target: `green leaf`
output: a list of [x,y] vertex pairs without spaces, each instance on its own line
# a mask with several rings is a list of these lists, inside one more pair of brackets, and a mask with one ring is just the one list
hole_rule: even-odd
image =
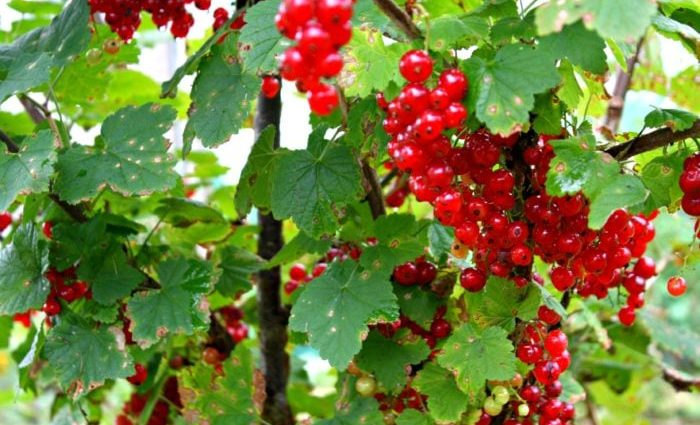
[[529,285],[537,288],[540,292],[542,301],[545,306],[554,311],[564,320],[568,315],[566,310],[557,298],[554,297],[544,285],[534,284],[536,285]]
[[541,38],[539,42],[539,47],[550,55],[553,60],[566,58],[573,64],[579,66],[583,69],[598,74],[603,74],[607,70],[607,66],[605,50],[605,42],[598,34],[593,31],[586,29],[582,23],[578,22],[564,27],[561,31]]
[[491,28],[490,36],[493,43],[500,44],[510,43],[514,39],[518,40],[523,39],[533,39],[536,35],[536,28],[534,22],[534,13],[529,13],[522,19],[518,16],[512,16],[506,17],[495,22]]
[[645,165],[642,169],[640,175],[642,181],[646,187],[650,192],[648,203],[650,208],[659,208],[663,206],[670,206],[680,200],[683,195],[679,185],[680,176],[683,170],[683,162],[688,155],[686,150],[680,150],[667,155],[662,155],[655,158]]
[[454,375],[450,371],[443,368],[434,363],[428,363],[417,375],[412,384],[418,391],[428,396],[428,407],[431,417],[435,419],[438,423],[447,422],[452,423],[457,422],[468,407],[468,396],[457,386]]
[[454,229],[451,227],[445,226],[437,221],[433,221],[428,228],[429,251],[431,256],[436,259],[441,259],[451,252],[451,248],[454,241]]
[[[236,38],[233,34],[229,34],[224,44],[212,47],[212,55],[207,57],[201,62],[198,74],[193,84],[191,95],[192,103],[189,110],[189,119],[187,126],[205,147],[212,147],[224,143],[234,134],[240,130],[249,113],[251,103],[259,92],[261,81],[257,76],[245,73],[236,56],[237,52],[235,48]],[[273,24],[267,26],[274,28]]]
[[428,417],[428,416],[416,410],[410,409],[406,409],[400,416],[396,418],[396,425],[432,425],[432,423]]
[[489,25],[485,18],[478,16],[467,16],[444,15],[430,21],[430,31],[429,46],[431,50],[444,51],[455,48],[467,47],[469,43],[474,43],[489,36]]
[[377,401],[372,398],[357,397],[348,403],[343,403],[341,407],[336,409],[336,414],[332,419],[328,419],[317,421],[316,424],[321,425],[355,425],[359,424],[366,425],[384,425],[383,415],[381,414]]
[[267,126],[258,137],[252,148],[245,166],[242,170],[236,190],[236,194],[234,200],[236,210],[240,217],[245,217],[250,211],[253,205],[263,210],[269,210],[271,201],[270,198],[270,193],[272,186],[273,169],[275,165],[275,161],[278,156],[274,146],[276,137],[275,126]]
[[416,237],[419,231],[414,215],[409,214],[393,214],[380,217],[375,221],[377,244],[364,248],[360,263],[364,269],[390,274],[394,267],[419,257],[424,251],[425,243]]
[[160,206],[154,212],[165,222],[177,227],[187,227],[197,222],[210,223],[225,223],[226,221],[221,213],[214,209],[202,203],[188,199],[176,198],[164,198],[159,201]]
[[338,226],[337,217],[342,214],[342,210],[346,205],[359,197],[363,191],[359,166],[351,150],[344,146],[329,142],[322,152],[315,154],[308,150],[300,150],[289,152],[280,159],[272,177],[271,208],[276,219],[283,219],[291,217],[297,226],[313,237],[335,233]]
[[535,102],[534,113],[536,117],[533,123],[533,127],[539,134],[560,134],[562,127],[562,104],[550,93],[536,95]]
[[127,107],[119,110],[102,123],[101,137],[96,140],[95,146],[83,146],[75,145],[60,155],[56,167],[58,173],[55,189],[63,200],[73,203],[90,198],[106,187],[124,195],[143,195],[158,191],[166,190],[174,187],[178,177],[172,168],[174,164],[167,151],[168,146],[162,136],[170,127],[175,117],[175,112],[172,108],[153,104],[147,104],[140,107]]
[[333,243],[329,240],[317,240],[310,237],[302,231],[297,234],[292,240],[286,243],[283,247],[267,264],[267,268],[269,268],[290,263],[306,254],[325,254]]
[[0,309],[0,315],[20,313],[32,309],[40,309],[49,293],[50,287],[48,280],[43,275],[49,268],[49,249],[47,243],[42,238],[39,231],[32,224],[23,224],[14,233],[12,243],[0,250]]
[[77,397],[103,384],[105,380],[128,377],[134,373],[132,360],[123,343],[123,335],[117,328],[97,327],[92,323],[75,316],[64,317],[58,323],[48,334],[44,348],[44,353],[48,361],[48,368],[58,380],[64,390]]
[[131,329],[134,339],[143,347],[148,347],[168,335],[177,334],[191,335],[195,329],[208,322],[208,307],[201,297],[209,290],[211,278],[211,269],[209,263],[191,259],[178,258],[169,260],[159,264],[157,270],[161,289],[151,290],[140,292],[133,296],[127,306],[127,313],[131,321]]
[[555,86],[560,79],[553,61],[546,52],[523,45],[507,45],[498,50],[494,59],[488,60],[475,56],[465,62],[465,69],[471,84],[468,97],[469,109],[476,111],[476,116],[487,125],[491,131],[502,134],[509,134],[527,124],[529,120],[529,112],[534,106],[534,95]]
[[101,250],[97,250],[84,260],[78,270],[78,277],[82,280],[90,282],[93,293],[93,299],[101,304],[108,305],[130,294],[145,278],[140,272],[129,265],[121,244],[115,241],[111,241]]
[[[393,393],[399,392],[405,385],[407,377],[406,368],[410,365],[417,364],[426,359],[430,353],[430,348],[421,338],[414,342],[407,342],[401,343],[384,337],[374,330],[363,343],[362,350],[356,357],[357,364],[360,368],[373,374],[377,380],[388,392]],[[386,361],[391,358],[391,362]]]
[[52,163],[55,159],[55,153],[53,144],[54,140],[53,133],[49,130],[44,130],[24,140],[18,153],[10,153],[0,148],[0,211],[6,210],[19,194],[37,193],[47,191],[49,187],[49,179],[53,172]]
[[34,52],[30,53],[25,53],[17,56],[10,62],[8,71],[5,77],[0,79],[0,104],[8,97],[16,93],[26,92],[31,89],[47,82],[50,76],[50,69],[52,61],[50,56],[42,52]]
[[561,196],[582,191],[590,202],[589,228],[598,229],[605,223],[610,213],[619,208],[630,207],[642,203],[648,197],[648,192],[641,181],[637,176],[621,174],[620,165],[609,155],[597,152],[595,139],[591,134],[576,138],[550,141],[556,156],[551,162],[546,184],[547,192],[553,196]]
[[647,114],[644,121],[646,127],[654,128],[667,127],[671,129],[674,132],[686,130],[693,127],[694,123],[698,120],[698,116],[690,112],[676,109],[665,109],[657,108]]
[[9,346],[10,338],[14,322],[12,316],[0,316],[0,349],[5,350]]
[[246,24],[241,30],[239,42],[242,46],[241,55],[245,72],[256,74],[272,73],[278,70],[277,56],[283,53],[290,44],[279,32],[273,23],[280,6],[281,0],[267,0],[256,4],[246,10]]
[[684,107],[696,113],[700,113],[700,97],[696,95],[697,87],[697,81],[696,79],[700,68],[697,64],[690,66],[674,77],[671,81],[671,86],[670,91],[672,100],[679,106]]
[[556,93],[558,98],[571,108],[575,108],[579,103],[580,100],[583,96],[583,92],[576,78],[574,68],[570,62],[564,60],[560,64],[558,70],[561,77],[561,84]]
[[514,349],[512,343],[508,338],[508,332],[498,327],[492,327],[482,330],[468,323],[453,331],[444,346],[444,353],[438,357],[438,364],[456,373],[457,382],[460,388],[465,391],[473,398],[484,386],[487,380],[511,380],[516,372]]
[[364,271],[351,260],[339,263],[334,263],[320,276],[307,285],[305,289],[292,308],[289,325],[291,330],[308,333],[310,344],[319,351],[321,356],[329,361],[332,366],[344,370],[354,355],[360,351],[363,337],[368,331],[368,321],[382,317],[389,322],[398,319],[398,307],[389,280],[382,276]]
[[247,250],[233,246],[225,246],[220,253],[220,261],[217,268],[222,271],[216,284],[216,290],[226,296],[234,296],[252,288],[251,274],[264,269],[265,263],[261,258]]
[[561,31],[564,26],[575,22],[581,19],[587,28],[594,29],[604,38],[610,38],[616,41],[635,41],[643,35],[652,21],[652,17],[657,13],[657,8],[654,2],[647,0],[618,0],[614,1],[600,0],[583,0],[579,1],[548,2],[536,9],[536,21],[540,34],[546,34]]
[[529,284],[526,288],[517,288],[512,281],[494,276],[490,276],[484,289],[476,293],[469,293],[465,295],[470,314],[470,320],[483,328],[491,326],[499,326],[510,332],[514,330],[517,318],[523,321],[527,321],[536,317],[541,298],[538,291],[531,289]]
[[421,326],[425,329],[429,329],[437,309],[443,302],[439,299],[435,293],[430,290],[420,290],[416,288],[397,285],[394,288],[402,314],[406,316]]
[[[700,34],[697,29],[697,17],[696,20],[696,29],[692,26],[661,14],[657,14],[653,19],[653,26],[663,35],[681,41],[689,52],[695,54],[696,45],[700,40]],[[700,16],[700,13],[696,13],[695,16]],[[674,12],[673,18],[677,16]]]
[[347,53],[345,66],[339,81],[347,96],[353,96],[364,97],[376,91],[382,91],[393,81],[401,84],[405,80],[399,75],[398,64],[401,57],[408,47],[402,43],[398,43],[386,46],[381,33],[374,29],[368,28],[354,28],[353,36],[347,47]]
[[179,377],[180,385],[184,388],[190,389],[193,400],[188,406],[199,412],[202,418],[208,418],[211,425],[249,425],[257,422],[257,417],[253,400],[253,374],[254,362],[250,352],[245,346],[238,344],[232,355],[230,361],[223,362],[223,374],[216,373],[212,367],[202,362],[196,363],[194,367],[187,368]]

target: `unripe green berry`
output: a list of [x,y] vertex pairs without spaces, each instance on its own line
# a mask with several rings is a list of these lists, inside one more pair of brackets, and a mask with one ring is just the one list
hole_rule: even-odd
[[376,381],[372,378],[368,376],[362,376],[356,381],[355,388],[358,393],[363,396],[368,397],[373,395],[376,389]]
[[507,404],[510,399],[510,395],[508,391],[505,387],[501,386],[497,386],[492,389],[492,396],[497,403],[501,405]]
[[483,405],[483,409],[488,415],[493,416],[497,416],[502,412],[503,405],[495,401],[493,398],[490,397],[485,400]]

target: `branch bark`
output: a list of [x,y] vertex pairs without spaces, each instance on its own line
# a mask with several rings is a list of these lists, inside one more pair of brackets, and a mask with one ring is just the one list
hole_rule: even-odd
[[[289,356],[285,350],[288,338],[287,329],[289,314],[282,304],[280,295],[281,273],[279,266],[259,272],[259,278],[257,296],[260,336],[261,361],[265,384],[266,397],[263,405],[262,418],[264,422],[273,425],[292,425],[294,422],[286,394],[286,390],[289,374]],[[270,260],[283,247],[282,223],[269,214],[259,213],[260,234],[258,242],[258,253],[263,259]],[[279,127],[281,112],[281,99],[279,93],[274,99],[268,99],[261,93],[258,98],[255,120],[255,128],[256,138],[269,124],[276,128],[274,145],[275,149],[279,148]]]
[[382,187],[377,177],[376,172],[365,158],[362,162],[362,170],[367,194],[365,199],[369,204],[372,215],[375,220],[379,217],[385,215],[386,213],[382,191]]
[[0,131],[0,141],[1,141],[6,145],[8,152],[13,153],[18,153],[20,149],[18,145],[14,143],[14,142],[6,133],[1,130]]
[[609,103],[607,113],[605,118],[604,125],[614,134],[618,130],[624,107],[624,101],[630,86],[633,73],[638,62],[641,49],[644,41],[644,36],[637,43],[635,52],[627,61],[627,72],[621,69],[617,73],[616,81],[612,97]]
[[391,20],[393,24],[397,26],[409,39],[414,40],[421,37],[421,33],[419,29],[408,14],[392,0],[374,0],[375,5]]
[[672,143],[690,138],[694,138],[700,136],[700,119],[695,121],[692,127],[686,130],[674,132],[669,128],[664,128],[642,135],[627,142],[614,146],[604,151],[620,161],[628,159],[636,155],[672,144]]

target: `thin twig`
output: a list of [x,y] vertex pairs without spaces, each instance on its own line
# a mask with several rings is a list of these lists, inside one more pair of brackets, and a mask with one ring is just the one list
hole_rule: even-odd
[[692,127],[686,130],[674,132],[671,128],[660,129],[635,138],[627,142],[614,146],[604,151],[620,161],[628,159],[636,155],[672,144],[672,143],[690,138],[694,138],[700,136],[700,119],[695,121]]
[[395,26],[405,34],[409,39],[414,40],[421,37],[421,33],[419,29],[408,14],[392,0],[374,0],[375,5],[390,19]]
[[363,178],[366,188],[366,199],[369,204],[373,218],[375,219],[386,214],[382,192],[382,187],[379,182],[375,171],[366,159],[362,159],[362,166]]
[[608,108],[604,123],[604,126],[608,128],[613,134],[618,130],[624,107],[624,101],[631,84],[632,75],[639,59],[641,49],[644,41],[644,36],[637,43],[635,52],[627,61],[627,71],[619,69],[617,73],[616,81],[612,97],[608,105]]
[[8,152],[13,153],[18,153],[20,149],[18,145],[4,132],[0,129],[0,141],[1,141],[6,145]]

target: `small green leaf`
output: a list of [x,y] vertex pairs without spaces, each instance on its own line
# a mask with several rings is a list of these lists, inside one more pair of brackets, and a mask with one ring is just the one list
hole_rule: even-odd
[[124,337],[120,330],[115,328],[97,327],[93,323],[74,316],[63,317],[58,323],[48,334],[44,348],[44,353],[48,361],[48,369],[57,378],[63,389],[77,397],[103,384],[105,380],[128,377],[134,373],[132,361],[123,342]]
[[177,198],[166,198],[159,201],[160,206],[154,212],[165,222],[177,227],[187,227],[197,222],[208,223],[222,223],[226,222],[223,216],[217,210],[199,202],[187,199]]
[[489,36],[489,26],[487,20],[479,16],[466,16],[444,15],[430,21],[430,32],[429,45],[432,50],[441,51],[445,51],[449,49],[465,47],[470,43],[474,43]]
[[416,288],[403,286],[399,285],[395,285],[394,290],[402,313],[425,329],[429,329],[438,307],[443,303],[432,290],[420,290]]
[[451,423],[457,422],[468,407],[468,396],[457,386],[454,375],[450,371],[443,368],[434,363],[428,363],[417,375],[412,384],[419,391],[429,397],[427,402],[430,416],[440,423],[446,422]]
[[433,425],[428,416],[416,410],[412,409],[406,409],[400,416],[396,418],[396,425]]
[[445,226],[437,221],[433,221],[428,228],[429,251],[431,256],[436,259],[441,259],[451,252],[451,248],[454,241],[454,229],[451,227]]
[[607,66],[605,50],[605,42],[598,34],[593,31],[586,29],[582,23],[578,22],[571,25],[567,25],[561,31],[541,38],[539,42],[539,47],[550,55],[553,60],[566,58],[573,64],[579,66],[583,69],[598,74],[603,74],[607,70]]
[[342,210],[346,205],[359,197],[363,190],[358,162],[350,149],[344,146],[329,142],[322,152],[315,154],[308,150],[298,150],[289,152],[278,161],[271,180],[272,184],[271,203],[273,213],[276,219],[292,218],[296,225],[312,237],[335,233],[338,227],[337,217],[342,214]]
[[[360,368],[373,374],[377,380],[388,392],[393,393],[399,392],[405,385],[407,377],[406,368],[410,365],[417,364],[426,359],[430,353],[430,348],[421,338],[414,342],[407,342],[401,343],[386,338],[374,330],[363,343],[362,350],[356,357],[357,364]],[[386,362],[390,358],[392,362]]]
[[383,415],[381,414],[377,401],[372,398],[356,397],[351,402],[342,404],[340,408],[336,409],[336,415],[331,419],[324,419],[315,423],[319,425],[355,425],[359,424],[366,425],[384,425]]
[[496,326],[481,330],[471,324],[467,323],[454,331],[444,344],[444,353],[437,358],[440,365],[456,373],[457,382],[460,388],[465,391],[473,398],[485,385],[487,380],[507,380],[512,379],[516,372],[516,365],[513,344],[508,338],[508,332]]
[[333,243],[329,240],[317,240],[310,237],[302,231],[297,234],[291,241],[287,242],[284,246],[267,264],[268,268],[290,263],[306,254],[325,254]]
[[470,320],[484,328],[491,326],[499,326],[510,332],[514,330],[517,318],[523,321],[531,320],[536,316],[541,297],[538,291],[531,289],[529,284],[526,288],[517,288],[511,280],[490,276],[484,289],[476,293],[469,293],[465,295],[468,308],[471,313]]
[[533,128],[540,134],[560,134],[562,127],[562,104],[550,93],[540,94],[535,96],[535,105],[533,113],[536,115],[535,119],[533,123]]
[[192,259],[187,260],[181,258],[168,260],[158,265],[157,270],[161,289],[151,290],[138,293],[132,297],[127,306],[127,314],[131,321],[131,331],[135,340],[143,347],[147,347],[169,335],[176,334],[190,335],[197,328],[208,322],[208,309],[202,301],[202,295],[208,292],[211,278],[211,270],[208,263]]
[[265,263],[261,258],[247,250],[233,246],[226,246],[220,253],[220,261],[217,268],[221,270],[220,276],[216,284],[216,290],[226,296],[234,296],[252,288],[251,274],[264,269]]
[[[211,55],[202,60],[199,67],[199,71],[193,85],[191,95],[192,103],[189,110],[189,119],[187,127],[193,135],[199,138],[205,147],[211,147],[219,145],[227,141],[234,134],[240,130],[250,111],[251,104],[259,92],[261,81],[259,77],[244,72],[242,66],[238,61],[236,47],[236,39],[235,34],[229,34],[224,43],[213,47]],[[274,28],[273,24],[267,26]]]
[[584,189],[584,194],[586,194],[590,201],[589,227],[593,229],[600,229],[605,223],[610,214],[614,211],[621,208],[638,206],[644,202],[650,194],[638,176],[634,175],[618,174],[604,182],[605,186],[599,187],[596,191]]
[[563,60],[560,64],[558,70],[561,77],[561,83],[556,93],[558,98],[566,104],[570,108],[574,108],[578,105],[580,100],[583,96],[583,91],[576,78],[574,68],[570,62]]
[[321,356],[329,361],[332,366],[342,370],[346,368],[352,357],[361,350],[363,335],[367,335],[369,320],[381,317],[388,321],[392,321],[398,319],[398,308],[395,295],[392,293],[390,281],[385,277],[364,271],[354,261],[346,260],[345,262],[333,263],[322,275],[311,282],[306,288],[292,308],[289,325],[291,330],[308,333],[310,344],[320,351]]
[[646,127],[653,128],[668,127],[674,132],[686,130],[693,127],[693,126],[698,119],[698,116],[690,112],[676,109],[665,109],[657,108],[646,115],[644,122]]
[[104,250],[96,250],[82,262],[78,272],[78,278],[91,284],[94,300],[104,305],[108,305],[130,294],[133,289],[145,279],[140,272],[129,265],[121,244],[113,240],[105,246]]
[[9,153],[0,147],[0,211],[6,210],[19,194],[37,193],[47,191],[49,187],[49,179],[53,172],[52,162],[55,160],[54,143],[53,133],[49,130],[43,130],[33,136],[24,140],[18,153]]
[[645,186],[650,192],[649,198],[647,203],[649,208],[659,208],[664,206],[668,207],[679,201],[683,195],[679,185],[680,176],[683,170],[683,163],[688,154],[686,150],[680,150],[667,155],[662,155],[655,158],[645,165],[641,171],[640,176]]
[[9,69],[3,79],[0,72],[0,104],[8,97],[16,93],[26,92],[31,89],[47,82],[50,76],[50,69],[52,61],[50,56],[42,52],[36,52],[32,53],[26,53],[16,56],[9,65]]
[[545,306],[554,311],[564,320],[568,315],[565,309],[558,299],[553,296],[543,285],[535,284],[533,286],[539,290],[541,294],[542,301]]
[[263,210],[270,209],[270,194],[272,183],[273,170],[278,153],[274,147],[276,132],[274,126],[267,126],[258,137],[252,148],[246,164],[242,170],[236,190],[236,194],[234,200],[236,210],[240,217],[245,217],[250,211],[253,205]]
[[365,248],[359,262],[365,269],[390,274],[394,267],[418,257],[423,253],[425,244],[416,237],[419,230],[414,216],[409,214],[393,214],[380,217],[375,221],[377,244]]
[[241,30],[239,41],[242,46],[241,52],[244,70],[251,74],[271,73],[277,71],[278,67],[277,56],[283,53],[290,43],[282,36],[273,23],[280,6],[281,0],[267,0],[256,4],[246,10],[245,20],[246,24]]
[[135,194],[143,195],[174,187],[178,177],[173,168],[174,163],[167,152],[168,146],[162,135],[169,129],[176,115],[172,108],[155,104],[147,104],[137,108],[129,107],[120,109],[103,123],[100,137],[94,146],[85,146],[75,145],[60,154],[56,168],[58,173],[55,188],[62,199],[72,204],[92,197],[105,187],[109,187],[117,192],[128,196]]
[[42,238],[39,231],[32,224],[24,224],[15,231],[12,243],[0,250],[0,310],[0,314],[13,314],[27,311],[29,309],[39,309],[45,301],[50,289],[49,281],[43,276],[49,266],[49,250],[48,245]]

